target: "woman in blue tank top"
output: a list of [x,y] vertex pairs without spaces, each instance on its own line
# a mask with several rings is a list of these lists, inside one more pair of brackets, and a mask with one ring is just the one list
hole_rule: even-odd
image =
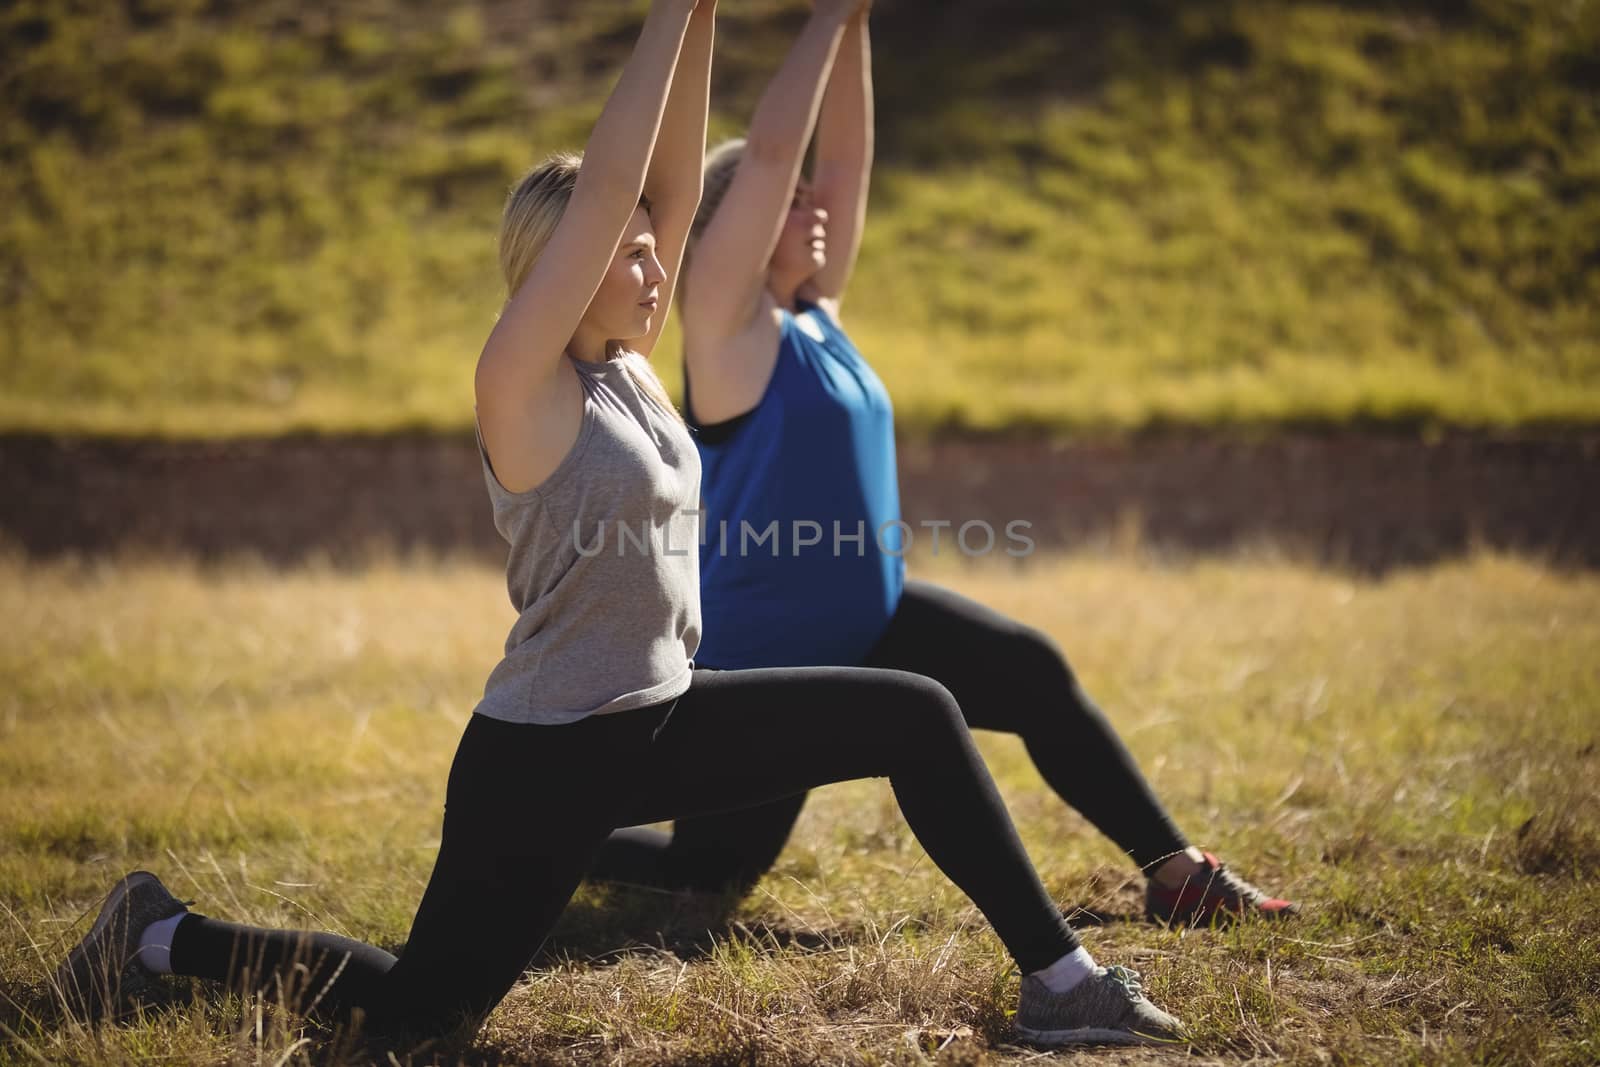
[[[507,579],[520,618],[457,747],[446,789],[441,845],[401,955],[330,933],[248,926],[190,912],[151,872],[135,871],[111,888],[96,920],[57,972],[56,987],[70,1007],[88,1017],[119,1010],[130,990],[171,972],[215,981],[337,1018],[357,1013],[386,1045],[473,1029],[519,979],[612,831],[619,827],[769,804],[835,781],[886,776],[909,826],[937,866],[975,902],[1023,974],[1012,1029],[1032,1044],[1181,1042],[1180,1023],[1150,1003],[1132,971],[1096,965],[1035,873],[950,692],[923,675],[842,665],[724,671],[695,668],[700,594],[692,519],[687,538],[668,537],[699,510],[700,467],[695,445],[645,360],[659,335],[701,189],[714,0],[657,0],[582,158],[559,155],[534,168],[511,192],[500,232],[508,300],[477,364],[477,410],[486,482],[508,550]],[[818,0],[802,41],[829,51],[861,0]],[[639,539],[630,553],[623,532],[607,546],[605,525],[626,521]],[[746,758],[766,748],[784,755],[768,764]]]
[[[681,292],[685,341],[685,408],[700,451],[703,473],[701,665],[726,669],[833,664],[899,669],[935,678],[955,695],[969,726],[1020,734],[1043,777],[1063,799],[1125,850],[1146,875],[1145,911],[1156,922],[1204,922],[1215,916],[1286,916],[1294,906],[1259,891],[1189,844],[1048,636],[934,584],[905,580],[897,531],[899,509],[892,410],[886,390],[841,326],[841,304],[860,243],[873,149],[872,94],[866,8],[825,41],[803,34],[761,99],[746,139],[725,143],[708,155],[702,204],[694,222]],[[614,834],[596,866],[598,876],[672,887],[714,889],[750,885],[775,861],[804,802],[801,795],[763,808],[676,822],[672,835],[638,827]],[[815,129],[815,165],[809,180],[800,171]]]

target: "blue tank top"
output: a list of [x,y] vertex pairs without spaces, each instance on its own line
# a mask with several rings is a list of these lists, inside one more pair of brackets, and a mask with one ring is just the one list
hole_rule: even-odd
[[904,581],[897,475],[892,406],[885,387],[848,338],[821,307],[803,303],[798,315],[783,310],[778,355],[773,374],[756,409],[727,423],[702,428],[693,421],[686,370],[685,404],[702,463],[701,582],[702,637],[696,659],[703,666],[724,669],[819,665],[855,665],[862,662],[897,608]]

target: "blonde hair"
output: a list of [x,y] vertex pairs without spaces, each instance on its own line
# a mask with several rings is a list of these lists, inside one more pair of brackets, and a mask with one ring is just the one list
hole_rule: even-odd
[[[510,191],[504,208],[499,236],[499,260],[506,287],[506,298],[508,302],[522,286],[552,237],[570,201],[582,162],[582,153],[558,152],[550,156],[529,171]],[[676,417],[682,418],[647,358],[615,341],[608,341],[607,359],[618,362],[639,388]],[[640,206],[650,211],[649,200],[641,196]]]

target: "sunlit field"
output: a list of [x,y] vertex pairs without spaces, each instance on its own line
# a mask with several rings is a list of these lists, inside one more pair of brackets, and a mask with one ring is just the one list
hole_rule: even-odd
[[[1022,0],[877,0],[871,18],[878,125],[869,222],[843,320],[894,396],[900,439],[1025,435],[1104,441],[1162,429],[1270,442],[1278,430],[1556,437],[1600,425],[1600,4],[1551,0],[1231,0],[1094,5]],[[584,885],[524,978],[473,1037],[390,1053],[281,1004],[174,977],[118,1020],[92,1025],[64,1010],[50,977],[116,878],[145,867],[218,919],[334,930],[400,952],[435,856],[449,759],[513,618],[500,569],[467,559],[373,555],[355,566],[141,556],[43,562],[12,551],[0,533],[0,1064],[220,1064],[1011,1064],[1041,1058],[1009,1042],[1019,977],[982,917],[929,861],[880,780],[816,791],[777,867],[744,899]],[[1137,967],[1152,998],[1189,1024],[1192,1049],[1091,1052],[1089,1063],[1600,1064],[1600,574],[1494,553],[1376,576],[1305,563],[1280,541],[1201,561],[1156,554],[1130,514],[1097,548],[1022,561],[914,559],[913,568],[1053,634],[1192,840],[1303,912],[1288,924],[1173,931],[1142,922],[1142,882],[1131,863],[1043,785],[1017,738],[979,740],[1044,881],[1100,961]],[[505,191],[548,151],[581,146],[635,37],[647,0],[5,0],[0,8],[0,434],[161,438],[467,432],[474,360],[503,302],[494,244]],[[811,6],[807,0],[721,0],[710,139],[737,134]],[[679,332],[671,321],[657,367],[681,397]],[[1526,508],[1530,526],[1583,520]]]
[[[1155,999],[1187,1020],[1205,1062],[1590,1064],[1600,1057],[1600,917],[1592,899],[1600,852],[1594,797],[1600,790],[1600,578],[1492,556],[1369,580],[1265,558],[1177,565],[1118,555],[922,571],[1052,632],[1118,726],[1189,835],[1265,886],[1305,902],[1303,918],[1284,926],[1173,932],[1142,924],[1133,867],[1044,788],[1016,741],[988,735],[982,745],[1048,886],[1065,908],[1083,910],[1085,942],[1101,960],[1136,965]],[[203,984],[169,981],[170,998],[121,1023],[91,1029],[59,1014],[45,979],[109,884],[129,868],[150,867],[209,915],[258,923],[315,925],[398,948],[434,857],[448,759],[511,619],[499,572],[476,564],[424,561],[274,572],[243,563],[208,570],[170,561],[46,565],[5,558],[0,573],[0,895],[1,1063],[321,1063],[366,1057],[270,1005],[225,998]],[[742,903],[585,887],[541,958],[469,1047],[447,1053],[470,1060],[634,1063],[997,1062],[1027,1055],[1005,1044],[1018,981],[994,936],[912,840],[882,782],[819,791],[776,870]],[[1178,1061],[1180,1053],[1099,1053],[1096,1063]]]

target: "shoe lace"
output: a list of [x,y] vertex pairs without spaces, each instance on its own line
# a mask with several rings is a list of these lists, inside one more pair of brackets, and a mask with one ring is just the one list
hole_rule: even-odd
[[1224,865],[1220,865],[1212,872],[1211,885],[1213,889],[1221,889],[1240,901],[1250,904],[1258,903],[1265,898],[1265,894],[1253,885],[1235,875]]
[[1142,986],[1141,977],[1138,972],[1124,966],[1114,965],[1106,968],[1106,975],[1118,984],[1128,996],[1130,1000],[1136,1001],[1142,999]]

